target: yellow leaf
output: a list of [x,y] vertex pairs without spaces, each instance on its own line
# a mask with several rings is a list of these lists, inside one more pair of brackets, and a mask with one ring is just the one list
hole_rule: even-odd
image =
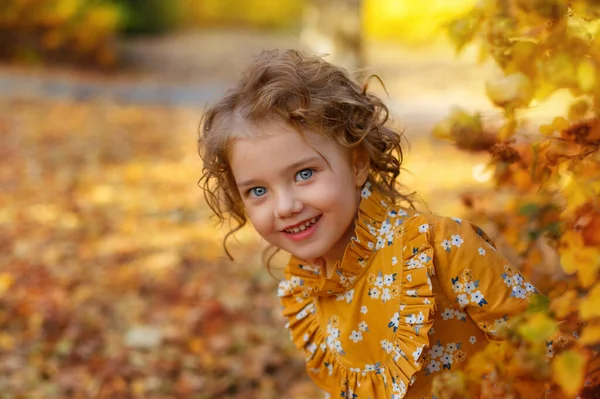
[[12,286],[14,282],[14,278],[11,274],[7,272],[2,272],[4,273],[0,273],[0,295],[1,295],[5,292]]
[[582,345],[594,345],[600,343],[600,320],[594,320],[584,327],[582,332],[577,342]]
[[560,263],[564,271],[569,274],[577,273],[580,285],[586,289],[596,282],[597,276],[600,269],[600,247],[585,246],[583,236],[579,233],[572,230],[567,230],[562,236],[560,240],[560,246],[559,250],[560,258]]
[[530,40],[518,40],[514,42],[511,49],[512,55],[511,59],[512,59],[511,65],[514,72],[519,71],[524,72],[530,75],[530,72],[535,70],[536,66],[530,60],[537,55],[538,48],[538,44],[534,41]]
[[567,51],[555,51],[543,66],[545,75],[550,81],[559,87],[569,87],[573,84],[577,83],[575,79],[577,67],[571,54]]
[[560,168],[563,170],[559,170],[561,185],[561,191],[567,203],[565,211],[566,213],[570,213],[580,206],[592,199],[595,193],[595,187],[591,186],[591,185],[579,180],[574,174],[563,167]]
[[561,266],[566,273],[571,274],[577,272],[580,285],[585,288],[588,288],[596,282],[596,278],[598,271],[600,268],[600,250],[593,247],[573,247],[561,252],[560,259]]
[[562,236],[560,240],[560,246],[559,250],[561,266],[566,273],[571,274],[575,273],[578,269],[578,260],[577,256],[584,245],[582,236],[578,233],[569,229]]
[[584,59],[579,64],[577,70],[577,81],[579,86],[582,90],[586,92],[591,91],[595,87],[596,83],[596,73],[597,75],[596,67],[594,63],[591,59]]
[[539,102],[546,100],[551,95],[560,88],[555,84],[546,80],[542,80],[537,82],[535,86],[534,98]]
[[557,355],[552,364],[553,379],[567,395],[572,396],[576,395],[578,391],[582,388],[584,380],[584,375],[586,362],[586,358],[583,354],[573,350],[568,350]]
[[526,340],[533,343],[540,342],[544,342],[558,329],[556,321],[552,319],[545,314],[541,313],[535,313],[524,323],[518,327],[518,333]]
[[552,123],[552,127],[556,130],[564,130],[570,127],[570,122],[564,118],[562,117],[555,117]]
[[551,136],[554,132],[555,131],[551,124],[542,124],[544,125],[540,125],[539,130],[540,133],[545,136]]
[[82,7],[81,1],[76,0],[59,0],[55,1],[52,7],[53,8],[52,12],[54,17],[65,21],[73,17]]
[[577,308],[578,303],[577,294],[574,290],[569,290],[559,297],[552,299],[550,306],[550,310],[554,312],[557,319],[561,320],[568,316],[568,315],[577,311],[578,307]]
[[576,258],[579,263],[578,272],[578,278],[580,286],[584,288],[588,288],[597,282],[597,276],[600,269],[600,249],[592,247],[585,247],[577,254]]
[[585,321],[596,317],[600,317],[600,284],[596,284],[589,292],[587,296],[582,299],[579,306],[579,311],[581,320]]

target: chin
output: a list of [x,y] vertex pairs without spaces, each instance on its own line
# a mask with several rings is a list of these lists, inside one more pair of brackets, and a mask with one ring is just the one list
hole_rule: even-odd
[[311,262],[320,257],[324,255],[319,251],[289,251],[291,254],[297,258],[307,261]]
[[302,260],[309,261],[309,262],[319,257],[310,255],[312,254],[294,252],[290,252],[293,256],[297,258]]

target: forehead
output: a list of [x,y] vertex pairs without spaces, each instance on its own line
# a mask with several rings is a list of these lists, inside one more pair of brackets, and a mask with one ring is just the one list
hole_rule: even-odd
[[232,165],[244,160],[248,160],[256,158],[264,163],[271,163],[279,158],[285,158],[278,155],[285,155],[287,158],[311,154],[318,154],[315,149],[321,150],[332,145],[329,140],[322,136],[311,132],[306,132],[304,135],[292,128],[287,126],[282,123],[270,122],[258,126],[246,125],[236,128],[238,137],[232,140],[229,145],[230,153],[230,160]]
[[344,155],[347,151],[334,141],[322,135],[312,132],[307,132],[303,135],[291,127],[279,122],[270,122],[257,126],[246,125],[239,130],[240,136],[230,142],[229,151],[229,160],[236,180],[258,177],[260,175],[268,175],[277,172],[302,159],[312,157],[323,157],[329,162]]

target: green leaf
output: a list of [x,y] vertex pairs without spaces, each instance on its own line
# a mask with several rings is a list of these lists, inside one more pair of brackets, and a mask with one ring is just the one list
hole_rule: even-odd
[[521,206],[518,211],[520,216],[521,215],[526,216],[533,217],[539,214],[540,208],[539,204],[533,203],[526,203]]
[[558,330],[557,322],[545,314],[543,313],[534,313],[529,317],[527,321],[520,325],[517,329],[517,331],[522,338],[532,343],[540,343],[545,342]]
[[539,294],[535,294],[530,299],[530,303],[527,309],[527,313],[546,312],[549,310],[550,300],[547,296]]

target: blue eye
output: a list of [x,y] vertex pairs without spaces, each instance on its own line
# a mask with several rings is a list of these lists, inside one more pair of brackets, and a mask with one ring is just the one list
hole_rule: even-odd
[[256,197],[260,197],[266,194],[267,191],[265,187],[255,187],[248,190],[248,194],[253,196]]
[[298,172],[297,173],[295,177],[296,179],[296,181],[302,181],[307,180],[312,176],[314,172],[312,169],[308,168],[306,169],[304,169]]

